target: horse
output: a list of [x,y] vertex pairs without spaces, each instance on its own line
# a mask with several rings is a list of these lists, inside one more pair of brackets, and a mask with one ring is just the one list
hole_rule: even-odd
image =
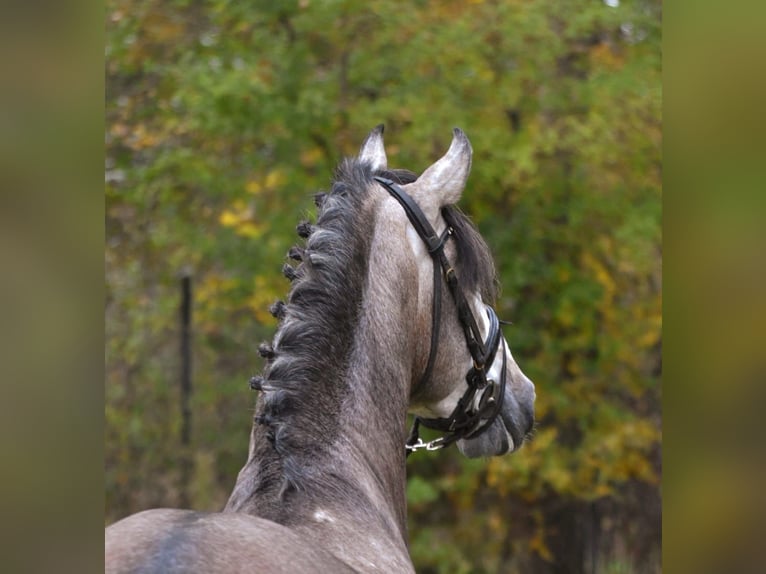
[[[297,231],[306,240],[288,253],[298,263],[283,270],[292,282],[286,303],[278,300],[270,310],[280,320],[273,340],[258,349],[267,362],[262,375],[250,379],[252,389],[259,390],[247,459],[222,512],[163,509],[146,510],[120,520],[105,529],[105,570],[109,573],[405,573],[415,572],[408,550],[406,515],[406,457],[414,452],[439,450],[454,443],[466,457],[498,456],[518,450],[533,427],[535,387],[516,364],[491,303],[496,295],[497,277],[489,248],[467,216],[455,205],[463,193],[471,166],[473,148],[463,131],[455,127],[449,151],[421,174],[388,167],[381,124],[369,133],[356,158],[347,158],[338,165],[330,191],[316,194],[317,216],[314,223],[303,221]],[[436,429],[443,434],[426,443],[419,436],[420,425]],[[415,415],[413,428],[406,431],[408,413]]]

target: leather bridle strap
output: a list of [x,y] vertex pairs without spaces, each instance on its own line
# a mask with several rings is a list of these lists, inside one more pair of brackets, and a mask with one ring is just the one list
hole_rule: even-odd
[[[416,417],[410,437],[407,442],[407,454],[421,447],[433,450],[447,446],[458,439],[476,437],[488,428],[499,413],[502,405],[506,381],[505,368],[506,355],[503,351],[503,364],[499,386],[493,382],[492,387],[482,394],[479,410],[473,411],[472,407],[478,391],[487,387],[486,366],[491,365],[495,357],[501,338],[499,321],[491,307],[486,308],[491,323],[486,343],[482,340],[481,333],[466,297],[459,288],[458,279],[444,252],[444,245],[453,232],[449,226],[440,237],[415,201],[397,184],[390,179],[374,176],[400,204],[418,234],[424,242],[433,261],[433,292],[431,342],[428,361],[419,385],[430,380],[437,352],[441,310],[441,271],[443,271],[449,289],[455,303],[460,323],[463,329],[467,345],[474,363],[466,377],[468,388],[448,418],[427,419]],[[427,444],[418,439],[419,424],[442,431],[448,434]]]
[[427,364],[418,386],[422,386],[430,380],[437,353],[440,328],[441,304],[442,293],[441,284],[441,268],[449,267],[449,263],[444,252],[444,247],[447,240],[452,234],[452,229],[448,227],[441,236],[437,234],[420,208],[409,195],[390,179],[375,176],[375,179],[383,185],[396,200],[400,203],[419,236],[422,238],[433,261],[433,291],[431,341]]
[[[375,180],[382,184],[387,190],[402,206],[408,218],[425,244],[435,264],[438,262],[443,271],[448,286],[455,301],[460,322],[464,330],[468,347],[476,366],[482,367],[486,360],[487,351],[482,341],[480,330],[470,309],[470,305],[459,288],[458,281],[455,271],[447,259],[443,249],[447,238],[453,233],[450,227],[440,236],[438,235],[418,205],[399,185],[389,179],[374,175]],[[434,275],[434,282],[435,288],[440,277],[435,270]],[[441,289],[434,289],[434,297],[441,297]]]
[[[501,368],[499,386],[493,381],[487,381],[485,370],[477,370],[474,366],[465,377],[469,389],[461,398],[451,414],[444,418],[420,419],[420,423],[429,428],[453,434],[444,441],[447,445],[461,438],[474,438],[485,431],[499,413],[503,400],[505,385],[507,355],[502,349],[503,363]],[[501,343],[501,332],[498,319],[491,307],[486,307],[490,323],[490,327],[486,345],[491,351],[486,364],[491,366]],[[480,400],[479,408],[473,413],[471,409],[478,391],[485,389]],[[481,420],[487,420],[485,424],[481,426]]]

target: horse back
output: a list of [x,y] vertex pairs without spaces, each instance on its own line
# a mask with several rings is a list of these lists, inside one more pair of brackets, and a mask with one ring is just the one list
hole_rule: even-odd
[[114,523],[105,530],[105,574],[205,573],[293,574],[297,572],[319,574],[353,572],[347,565],[287,527],[264,519],[236,513],[209,513],[181,510],[155,509],[141,512]]

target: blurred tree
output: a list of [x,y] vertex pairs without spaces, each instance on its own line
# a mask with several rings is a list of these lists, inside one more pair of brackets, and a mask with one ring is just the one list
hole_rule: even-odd
[[[253,403],[245,381],[261,367],[254,350],[275,328],[266,306],[287,291],[278,269],[293,239],[295,222],[311,213],[311,194],[329,184],[333,167],[343,155],[353,154],[371,126],[386,123],[389,159],[397,166],[422,169],[446,150],[452,125],[464,127],[474,146],[474,165],[462,206],[472,215],[495,253],[503,287],[498,312],[516,324],[505,331],[520,365],[536,383],[538,424],[535,439],[515,456],[470,462],[454,452],[412,458],[409,490],[412,550],[418,572],[659,572],[660,519],[661,179],[661,4],[660,0],[544,2],[540,0],[401,3],[385,0],[369,4],[348,1],[236,2],[229,0],[107,0],[106,269],[106,522],[150,506],[178,504],[181,460],[193,455],[192,503],[195,508],[219,509],[245,457]],[[178,278],[188,271],[194,279],[194,423],[191,453],[180,452]]]

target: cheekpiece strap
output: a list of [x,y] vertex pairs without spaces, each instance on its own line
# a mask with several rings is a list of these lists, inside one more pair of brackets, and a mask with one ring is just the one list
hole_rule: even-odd
[[[474,411],[473,406],[478,392],[490,386],[486,376],[486,367],[492,364],[500,343],[501,331],[499,321],[492,307],[486,307],[490,325],[487,339],[483,341],[478,325],[465,296],[459,287],[458,279],[444,252],[444,245],[453,232],[449,226],[441,236],[437,234],[417,203],[393,180],[379,176],[372,176],[399,202],[416,231],[426,245],[434,264],[432,324],[429,358],[419,385],[429,381],[435,362],[439,335],[442,291],[440,267],[443,272],[450,292],[455,302],[460,322],[463,328],[467,346],[475,364],[466,375],[468,387],[449,417],[429,419],[415,417],[412,429],[406,443],[407,456],[418,449],[435,450],[443,448],[463,438],[473,438],[484,432],[492,424],[502,405],[506,381],[504,352],[499,385],[493,383],[481,396],[479,409]],[[425,444],[419,436],[420,425],[441,431],[446,434]]]

